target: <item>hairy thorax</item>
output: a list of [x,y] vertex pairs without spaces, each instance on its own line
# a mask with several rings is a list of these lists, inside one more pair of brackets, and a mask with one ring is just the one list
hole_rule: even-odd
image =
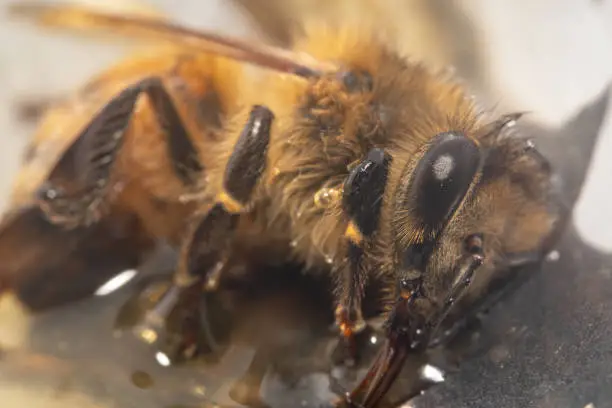
[[[383,148],[393,156],[391,177],[396,179],[407,163],[431,137],[443,131],[469,129],[476,123],[471,103],[456,84],[444,81],[440,76],[389,51],[380,43],[369,38],[353,45],[341,47],[335,57],[343,70],[309,81],[296,81],[276,74],[258,88],[259,94],[253,100],[269,107],[276,114],[267,165],[258,212],[268,225],[270,232],[285,234],[295,255],[310,264],[322,266],[341,265],[343,238],[349,220],[342,210],[343,185],[350,172],[373,147]],[[328,49],[319,50],[316,36],[304,48],[316,58],[326,58]],[[384,225],[377,235],[378,245],[385,245],[387,231]],[[334,41],[352,41],[361,37],[340,37]],[[241,124],[240,120],[232,123],[237,134]],[[388,216],[384,214],[382,218],[389,224]]]

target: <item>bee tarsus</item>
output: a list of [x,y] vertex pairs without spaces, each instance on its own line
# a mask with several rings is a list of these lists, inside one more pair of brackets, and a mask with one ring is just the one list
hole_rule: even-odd
[[260,346],[255,352],[254,356],[245,373],[238,379],[234,382],[228,392],[228,395],[236,402],[249,407],[267,408],[268,406],[261,400],[260,389],[271,362],[271,349],[266,346]]

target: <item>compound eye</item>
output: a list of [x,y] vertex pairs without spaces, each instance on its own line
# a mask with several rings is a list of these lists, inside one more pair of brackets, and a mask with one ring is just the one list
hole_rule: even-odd
[[413,217],[430,236],[436,236],[452,216],[465,197],[481,166],[481,153],[479,148],[472,140],[457,132],[447,132],[438,135],[434,138],[430,147],[415,168],[404,203],[411,211]]

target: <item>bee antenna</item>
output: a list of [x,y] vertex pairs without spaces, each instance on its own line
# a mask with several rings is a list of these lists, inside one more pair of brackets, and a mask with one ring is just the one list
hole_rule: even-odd
[[304,78],[319,77],[325,72],[338,70],[334,64],[317,60],[306,54],[293,52],[282,48],[265,45],[217,34],[210,31],[193,29],[177,23],[139,15],[124,15],[73,5],[52,5],[37,1],[26,1],[9,5],[9,11],[11,15],[31,20],[41,26],[68,29],[79,32],[98,31],[116,34],[130,35],[133,39],[148,40],[157,42],[161,40],[193,49],[201,52],[208,53]]

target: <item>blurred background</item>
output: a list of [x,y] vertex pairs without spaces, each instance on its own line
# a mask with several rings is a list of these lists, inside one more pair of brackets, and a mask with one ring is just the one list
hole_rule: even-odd
[[[452,64],[483,100],[501,112],[531,111],[530,119],[553,134],[585,106],[603,92],[612,78],[612,2],[601,0],[464,0],[380,0],[387,9],[386,16],[393,20],[382,23],[394,29],[407,53],[439,66]],[[0,151],[0,209],[5,205],[4,193],[8,191],[20,161],[23,148],[34,127],[17,119],[16,102],[52,96],[73,90],[126,51],[126,47],[42,31],[20,21],[11,21],[3,10],[10,1],[0,0],[1,15],[0,30]],[[576,227],[583,240],[606,253],[612,251],[612,199],[610,179],[612,172],[612,123],[607,119],[601,130],[597,148],[585,186],[575,212]],[[190,26],[211,28],[220,32],[250,38],[261,36],[250,21],[233,2],[222,0],[144,0],[136,5],[150,6]],[[57,391],[52,387],[31,389],[26,386],[11,386],[0,384],[0,402],[6,408],[72,406],[82,408],[106,405],[82,395]],[[0,344],[23,345],[24,317],[6,311],[0,313]],[[89,0],[88,3],[106,6],[133,7],[135,3],[116,0]],[[575,134],[575,143],[580,143],[581,134]],[[303,9],[315,9],[315,2]]]

